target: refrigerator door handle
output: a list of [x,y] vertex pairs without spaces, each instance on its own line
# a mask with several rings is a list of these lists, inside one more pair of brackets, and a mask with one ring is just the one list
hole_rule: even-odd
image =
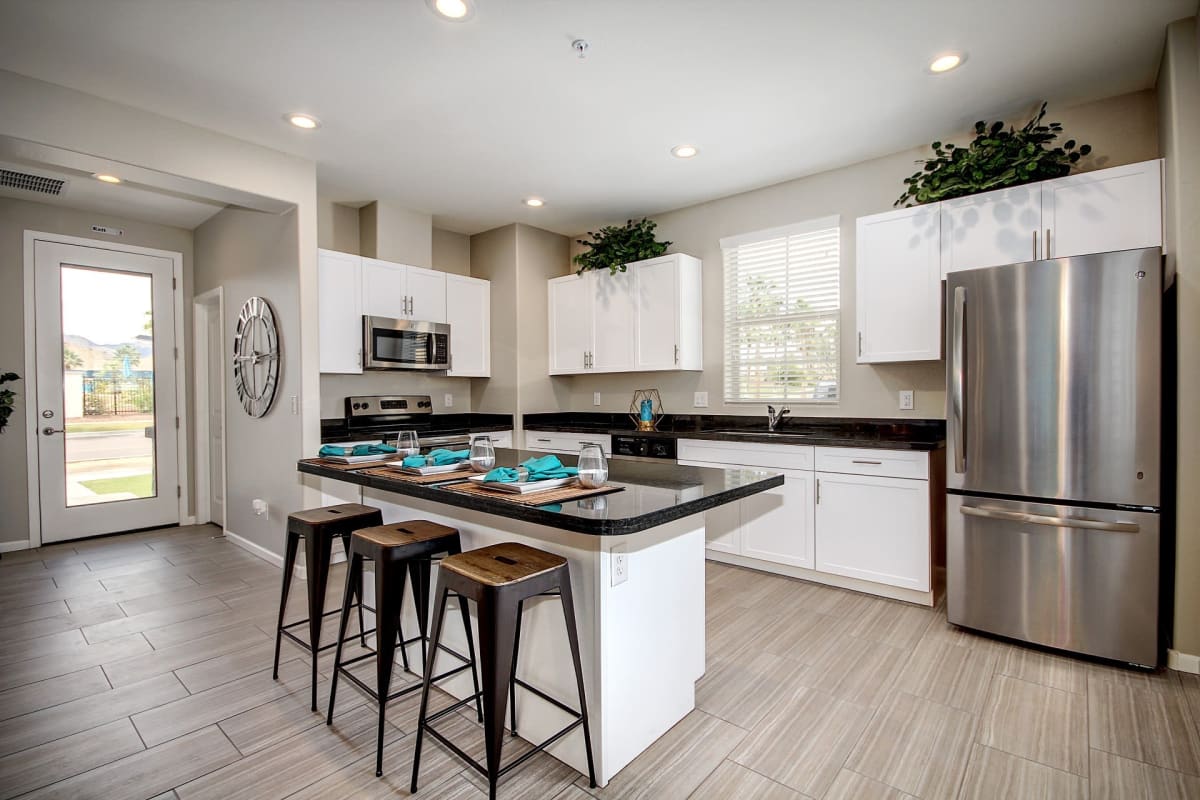
[[951,396],[951,422],[954,439],[954,469],[956,473],[964,473],[966,464],[963,417],[964,409],[965,371],[964,334],[966,295],[966,287],[958,286],[954,288],[951,354],[952,377]]
[[1136,522],[1112,522],[1078,518],[1070,518],[1050,516],[1021,512],[1008,511],[992,508],[963,506],[960,510],[964,515],[997,520],[1009,521],[1048,526],[1128,533],[1137,533],[1141,528]]

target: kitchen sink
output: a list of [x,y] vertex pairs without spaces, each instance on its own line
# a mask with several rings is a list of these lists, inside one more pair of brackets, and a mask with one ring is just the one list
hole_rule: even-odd
[[811,432],[785,431],[764,431],[756,430],[739,429],[735,430],[718,430],[706,431],[703,433],[708,433],[729,436],[764,437],[781,438],[792,438],[797,439],[818,437],[822,434]]

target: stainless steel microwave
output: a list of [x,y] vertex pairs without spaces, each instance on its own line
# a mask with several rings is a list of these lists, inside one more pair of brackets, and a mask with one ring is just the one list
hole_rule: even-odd
[[449,368],[450,351],[449,346],[450,328],[449,324],[363,315],[363,365],[365,369],[445,370]]

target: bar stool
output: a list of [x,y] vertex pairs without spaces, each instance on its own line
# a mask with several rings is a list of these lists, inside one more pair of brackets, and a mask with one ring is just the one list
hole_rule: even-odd
[[[378,508],[350,503],[305,510],[290,514],[288,518],[280,604],[276,634],[273,668],[273,678],[277,680],[282,636],[287,637],[310,652],[312,663],[311,686],[311,709],[317,711],[317,654],[335,645],[320,646],[323,619],[341,611],[323,612],[334,538],[341,538],[345,552],[349,555],[351,534],[354,530],[382,523],[382,513]],[[308,601],[308,618],[285,625],[284,616],[301,538],[305,545],[305,566]],[[306,623],[309,627],[309,639],[305,642],[289,630]],[[360,637],[364,639],[361,585],[357,586]]]
[[[386,707],[389,701],[418,690],[424,683],[415,682],[389,694],[398,638],[403,668],[411,672],[406,647],[420,640],[423,666],[427,656],[430,573],[433,556],[440,554],[454,555],[462,552],[457,529],[424,520],[411,520],[357,530],[351,536],[349,561],[326,722],[332,724],[339,676],[343,676],[377,701],[379,708],[376,775],[381,776]],[[343,662],[342,654],[354,591],[361,591],[363,563],[367,558],[375,561],[376,649]],[[459,603],[468,645],[468,655],[464,656],[445,646],[439,647],[463,663],[431,679],[440,681],[470,668],[476,697],[480,692],[472,632],[466,601],[460,598]],[[406,640],[400,625],[405,580],[410,578],[419,630],[418,635]],[[348,670],[352,666],[373,656],[376,660],[376,685],[374,689]],[[482,722],[482,707],[477,701],[477,714]]]
[[[487,778],[489,785],[489,800],[495,800],[497,779],[582,724],[591,788],[596,785],[583,677],[568,567],[565,558],[517,543],[501,543],[443,559],[439,575],[431,641],[433,647],[423,686],[413,764],[412,793],[417,792],[422,738],[426,732]],[[477,763],[430,724],[479,697],[467,697],[429,716],[428,707],[432,662],[440,639],[447,598],[451,592],[475,601],[478,607],[486,767]],[[556,594],[561,598],[575,674],[580,708],[579,712],[515,677],[518,652],[520,618],[524,602],[536,596]],[[501,763],[506,700],[518,685],[575,717],[568,725],[504,767]],[[515,736],[515,709],[512,728]]]

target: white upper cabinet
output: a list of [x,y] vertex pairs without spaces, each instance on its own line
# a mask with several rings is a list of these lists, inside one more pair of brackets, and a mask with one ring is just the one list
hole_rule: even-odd
[[490,377],[490,281],[456,275],[445,275],[446,320],[451,326],[450,348],[451,361],[447,376],[478,377]]
[[548,284],[549,300],[549,374],[569,374],[586,372],[590,361],[594,335],[592,319],[593,309],[593,293],[592,276],[584,274],[551,279]]
[[673,254],[632,264],[629,269],[635,276],[636,329],[637,333],[635,369],[640,371],[657,370],[702,370],[703,362],[701,322],[702,292],[701,261],[685,254]]
[[582,276],[592,285],[593,319],[593,342],[591,348],[590,370],[594,371],[607,372],[631,371],[634,367],[635,339],[634,273],[626,271],[614,274],[590,272]]
[[324,373],[362,373],[362,302],[361,279],[362,259],[358,256],[319,249],[318,271],[319,370]]
[[1044,182],[1041,187],[1043,242],[1043,258],[1066,257],[1093,253],[1161,246],[1163,242],[1162,223],[1162,161],[1155,160],[1113,168],[1083,173]]
[[944,274],[963,269],[970,269],[1024,262],[1040,258],[1041,194],[1039,182],[941,202],[941,267]]
[[857,363],[883,363],[941,359],[942,348],[940,234],[940,214],[936,205],[925,205],[857,219],[856,254]]
[[362,258],[362,303],[365,314],[400,319],[410,319],[433,322],[446,322],[446,273],[369,258]]
[[701,262],[690,255],[674,254],[629,264],[625,273],[592,272],[549,280],[550,338],[550,374],[603,373],[661,370],[699,370],[703,368],[701,292]]

